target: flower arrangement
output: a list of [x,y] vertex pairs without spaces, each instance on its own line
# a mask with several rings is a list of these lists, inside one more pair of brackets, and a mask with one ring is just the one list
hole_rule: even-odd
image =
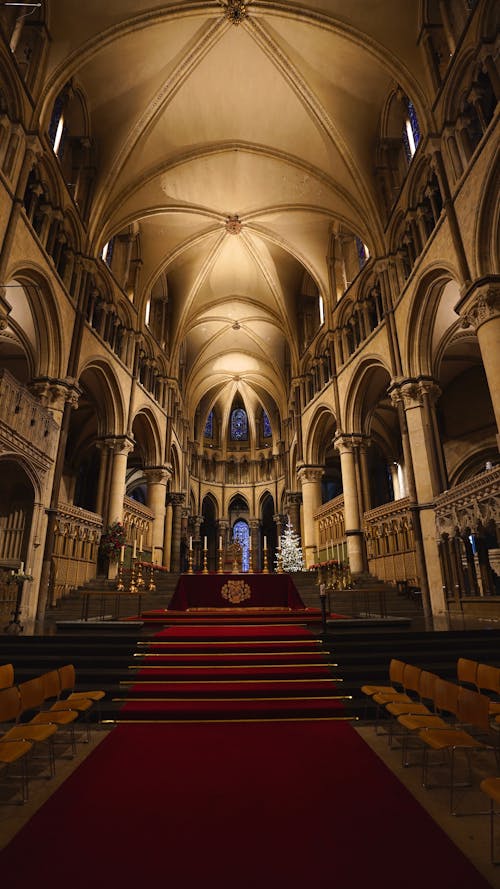
[[100,545],[100,549],[102,553],[111,559],[118,559],[122,546],[125,545],[126,539],[126,533],[123,524],[117,521],[110,525],[103,535],[101,536]]

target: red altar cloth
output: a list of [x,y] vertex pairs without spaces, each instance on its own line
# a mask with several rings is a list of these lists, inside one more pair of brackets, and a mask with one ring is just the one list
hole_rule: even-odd
[[[239,607],[243,609],[255,607],[286,608],[293,610],[303,610],[305,606],[289,574],[219,574],[213,573],[208,575],[198,574],[183,574],[180,578],[168,609],[181,611],[196,608],[230,608]],[[244,582],[250,590],[250,597],[241,602],[235,603],[223,597],[222,589],[233,581]]]

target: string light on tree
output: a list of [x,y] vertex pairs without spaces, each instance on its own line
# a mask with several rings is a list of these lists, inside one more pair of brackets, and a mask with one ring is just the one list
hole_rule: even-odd
[[[280,539],[280,551],[282,570],[288,573],[296,573],[304,570],[304,563],[301,545],[299,536],[294,530],[289,518],[287,524],[283,533]],[[279,559],[277,554],[276,561],[276,567],[279,567],[278,563]]]

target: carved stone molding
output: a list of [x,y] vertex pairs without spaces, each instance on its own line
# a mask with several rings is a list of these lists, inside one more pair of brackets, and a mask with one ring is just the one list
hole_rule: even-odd
[[237,235],[241,233],[242,227],[242,223],[237,215],[227,216],[225,222],[225,227],[226,231],[230,234]]
[[309,483],[319,483],[324,475],[324,467],[314,465],[305,465],[298,468],[297,475],[298,479],[302,486]]
[[161,484],[166,485],[172,476],[172,471],[165,467],[147,467],[144,471],[144,475],[148,484]]
[[172,506],[177,508],[183,505],[185,498],[185,494],[182,492],[172,492],[168,495],[168,499]]
[[405,410],[423,406],[425,395],[435,405],[442,393],[440,386],[433,379],[421,377],[419,378],[393,381],[392,387],[389,392],[392,404],[397,407],[399,403],[402,403]]
[[246,0],[228,0],[225,4],[225,15],[233,25],[240,25],[248,16],[247,4]]
[[495,319],[500,318],[500,282],[489,282],[469,292],[456,309],[459,313],[462,320],[462,327],[472,327],[476,332],[483,324]]
[[488,470],[460,484],[436,498],[435,505],[436,528],[438,535],[448,534],[452,536],[456,533],[474,532],[490,523],[500,525],[500,468]]

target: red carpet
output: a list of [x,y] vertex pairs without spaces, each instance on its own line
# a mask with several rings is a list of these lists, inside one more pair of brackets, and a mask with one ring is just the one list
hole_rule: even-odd
[[450,889],[488,889],[488,884],[346,722],[307,722],[206,724],[137,725],[117,727],[41,809],[0,856],[1,881],[10,889],[45,885],[55,889],[87,889],[91,885],[128,889],[166,885],[176,889],[347,889],[381,885],[388,889],[422,889],[422,885]]
[[[141,646],[134,659],[139,682],[125,688],[126,701],[119,716],[119,720],[218,720],[335,718],[343,714],[343,704],[329,668],[330,655],[305,627],[254,627],[209,627],[169,628],[157,634],[151,645],[163,642],[159,653],[150,651],[148,646]],[[294,671],[291,676],[282,676],[275,671],[290,667]],[[306,671],[312,667],[325,673],[309,675]],[[187,643],[196,653],[182,650]],[[300,643],[300,649],[296,650],[295,643]]]

